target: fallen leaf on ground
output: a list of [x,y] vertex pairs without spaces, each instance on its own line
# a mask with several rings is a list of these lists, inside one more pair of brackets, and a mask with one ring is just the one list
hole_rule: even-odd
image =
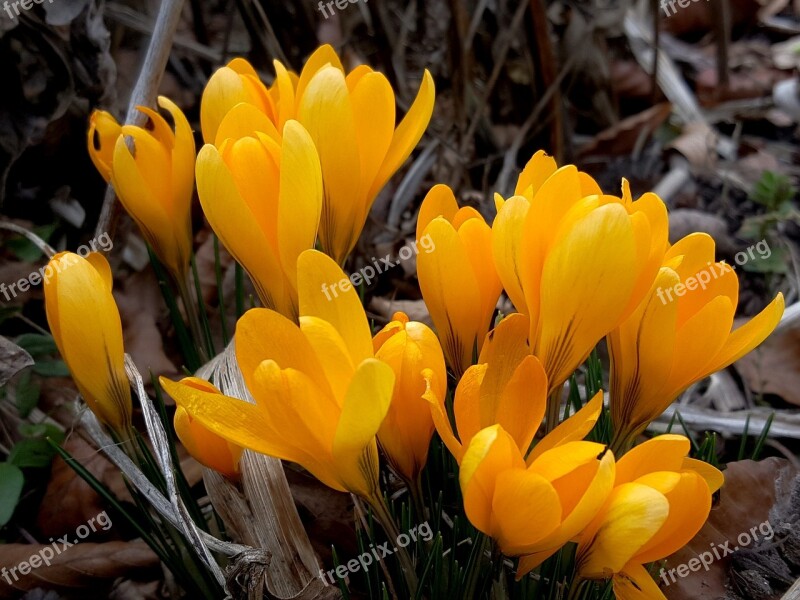
[[[53,462],[50,480],[40,506],[37,523],[41,536],[58,537],[77,528],[104,511],[106,507],[101,499],[84,480],[79,477],[72,468],[57,456]],[[120,472],[105,456],[76,434],[72,434],[65,444],[65,449],[85,468],[114,492],[117,498],[131,501]]]
[[[159,561],[154,552],[143,542],[125,542],[116,541],[101,544],[91,543],[79,543],[62,550],[62,545],[57,543],[57,550],[52,545],[8,544],[0,546],[0,563],[9,569],[9,576],[0,578],[0,599],[18,598],[21,592],[36,588],[74,590],[87,589],[84,598],[107,598],[106,586],[110,586],[116,578],[158,569]],[[28,573],[23,575],[20,569],[21,565]],[[44,557],[48,559],[49,565],[43,562]],[[70,542],[76,541],[71,537]]]
[[631,153],[637,146],[650,138],[655,131],[670,115],[672,108],[671,103],[660,103],[642,112],[622,120],[596,135],[593,139],[578,150],[578,156],[597,155],[621,155]]
[[[726,597],[727,572],[731,561],[731,555],[725,555],[725,547],[731,550],[739,544],[739,536],[745,533],[749,534],[755,527],[757,535],[761,524],[769,523],[774,532],[780,524],[771,521],[771,509],[789,493],[791,483],[798,474],[796,469],[785,459],[769,458],[759,462],[747,460],[730,463],[725,471],[725,484],[721,490],[719,505],[712,508],[708,521],[697,535],[683,548],[669,557],[664,566],[665,570],[658,580],[665,595],[671,600],[683,600],[690,598],[720,599]],[[717,548],[720,559],[713,555],[707,570],[700,566],[691,572],[688,563],[705,552],[711,552]],[[669,574],[669,569],[677,569],[686,564],[688,573],[682,576],[675,570],[674,577]]]
[[793,327],[773,334],[757,348],[740,359],[735,366],[743,378],[749,389],[757,393],[766,393],[775,394],[792,404],[800,406],[800,327]]

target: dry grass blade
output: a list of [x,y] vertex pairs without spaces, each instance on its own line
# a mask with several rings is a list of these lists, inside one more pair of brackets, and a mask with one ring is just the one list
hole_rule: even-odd
[[160,418],[144,387],[143,381],[130,356],[125,354],[125,366],[127,374],[136,392],[142,407],[149,438],[153,446],[159,466],[166,482],[170,503],[179,522],[179,529],[183,532],[193,549],[221,585],[225,585],[225,578],[217,562],[211,555],[208,548],[201,539],[200,532],[191,517],[177,490],[174,465],[172,463],[170,441],[164,429]]
[[[296,508],[281,462],[274,458],[246,451],[242,459],[242,475],[245,498],[249,506],[247,511],[219,509],[232,531],[245,532],[246,537],[242,541],[262,549],[269,557],[269,568],[265,570],[267,588],[274,598],[315,598],[323,591],[324,585],[317,576],[320,566]],[[235,357],[234,346],[232,341],[224,352],[198,371],[197,376],[212,381],[224,394],[247,401],[254,402],[247,389]],[[216,478],[211,478],[213,488],[209,492],[212,498],[231,498],[236,496],[226,487],[231,485]]]

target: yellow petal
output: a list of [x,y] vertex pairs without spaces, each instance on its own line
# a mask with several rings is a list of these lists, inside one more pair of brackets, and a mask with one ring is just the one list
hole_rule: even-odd
[[641,564],[629,563],[620,573],[614,576],[612,581],[614,594],[617,600],[666,600],[666,598],[657,585],[649,573]]
[[425,197],[421,205],[417,221],[416,238],[418,240],[422,239],[425,230],[429,223],[437,217],[443,217],[445,221],[451,222],[458,211],[458,206],[454,195],[450,187],[444,184],[437,184],[431,188]]
[[282,131],[287,121],[296,118],[296,102],[294,85],[292,79],[287,70],[280,61],[274,59],[273,63],[276,73],[275,82],[278,92],[278,110],[279,116],[277,127]]
[[385,158],[368,194],[368,197],[373,198],[380,191],[391,176],[396,172],[409,156],[420,140],[429,123],[433,111],[435,95],[435,84],[430,73],[426,68],[416,98],[394,133]]
[[521,276],[522,270],[528,266],[523,263],[522,253],[522,245],[524,237],[524,228],[530,204],[528,200],[520,196],[515,196],[504,203],[499,210],[492,227],[493,231],[492,243],[493,259],[500,279],[506,292],[517,310],[524,313],[529,314]]
[[576,538],[596,516],[605,503],[614,486],[615,468],[614,458],[612,452],[605,452],[595,468],[591,463],[584,464],[552,483],[561,497],[564,516],[560,527],[537,544],[537,551],[520,558],[516,576],[517,580],[549,558],[567,542]]
[[91,114],[87,137],[87,144],[92,162],[106,182],[110,182],[113,162],[113,155],[116,141],[121,131],[121,127],[113,116],[105,111],[96,110]]
[[424,369],[423,374],[426,384],[426,389],[422,396],[428,403],[434,423],[437,432],[446,446],[459,464],[463,455],[463,450],[461,442],[455,435],[445,407],[445,396],[440,392],[443,385],[432,369]]
[[[235,177],[216,148],[209,144],[201,148],[196,165],[198,194],[206,217],[225,247],[248,272],[264,305],[290,317],[297,313],[289,287],[288,276],[282,271],[276,252],[274,235],[275,225],[270,225],[270,217],[265,211],[267,206],[274,206],[276,202],[263,202],[264,194],[276,194],[275,185],[269,183],[269,165],[264,162],[270,160],[261,143],[251,138],[245,138],[232,145],[230,151],[235,151],[237,169]],[[263,207],[251,205],[256,201],[256,193],[262,199]],[[264,185],[271,185],[272,189],[265,189]],[[239,185],[246,186],[240,192]]]
[[308,59],[303,68],[295,88],[295,94],[296,102],[300,103],[313,77],[323,68],[329,65],[341,72],[344,73],[344,69],[338,56],[332,46],[328,44],[324,44],[316,49]]
[[551,250],[544,265],[541,282],[540,336],[535,353],[543,361],[551,390],[556,389],[583,362],[599,340],[617,326],[622,317],[637,274],[633,233],[625,209],[619,205],[607,205],[598,208],[576,222]]
[[344,400],[349,384],[356,370],[348,350],[342,337],[331,324],[321,318],[309,316],[300,316],[300,329],[314,350],[315,354],[322,366],[325,376],[331,387],[334,395],[340,406]]
[[523,170],[520,174],[515,190],[515,195],[532,198],[542,185],[558,168],[554,158],[546,154],[543,150],[539,150],[530,159]]
[[[373,358],[372,340],[369,325],[357,291],[352,286],[344,273],[332,259],[316,250],[306,250],[298,257],[298,281],[300,314],[304,316],[316,316],[328,322],[337,330],[344,340],[354,365],[358,365],[367,358]],[[338,293],[333,297],[326,292],[327,287],[337,285]]]
[[355,243],[357,225],[359,231],[363,223],[355,224],[359,216],[353,209],[353,202],[360,198],[361,174],[353,108],[343,71],[331,66],[326,66],[319,70],[312,78],[299,101],[299,121],[305,126],[315,143],[320,159],[325,188],[325,199],[320,229],[320,242],[323,250],[341,264]]
[[365,200],[359,218],[363,224],[370,209],[374,196],[369,195],[373,182],[379,171],[390,147],[393,137],[395,125],[395,97],[390,83],[382,73],[372,72],[363,75],[351,91],[351,99],[355,118],[356,136],[360,156],[361,172],[364,187],[362,193]]
[[340,475],[350,491],[369,497],[373,497],[378,491],[378,455],[375,437],[390,405],[394,383],[394,373],[390,367],[377,359],[370,358],[363,361],[358,367],[347,391],[333,444],[333,456]]
[[690,441],[685,436],[673,434],[664,434],[656,437],[637,445],[620,458],[617,464],[617,482],[621,484],[631,482],[649,473],[656,471],[679,471],[691,447]]
[[512,438],[497,424],[481,431],[472,438],[465,452],[460,466],[459,479],[462,492],[465,511],[472,525],[487,535],[493,535],[493,510],[492,506],[497,478],[500,473],[514,469],[523,472],[524,462]]
[[686,457],[683,461],[681,468],[683,470],[690,470],[695,472],[699,475],[704,478],[711,494],[715,493],[721,488],[724,483],[724,477],[723,473],[711,465],[703,461]]
[[[478,333],[482,326],[489,327],[482,323],[481,306],[482,301],[476,276],[471,268],[464,242],[452,225],[441,217],[436,217],[425,229],[425,235],[430,235],[436,246],[435,252],[419,254],[417,258],[418,278],[422,294],[440,338],[445,356],[451,368],[459,375],[472,363],[473,355],[478,345]],[[452,265],[462,265],[457,270]],[[485,332],[480,332],[481,342]]]
[[[239,461],[243,452],[242,448],[225,440],[207,429],[189,415],[183,407],[178,406],[174,416],[174,427],[177,435],[181,442],[192,457],[205,466],[214,470],[230,478],[237,478],[239,471]],[[182,384],[211,393],[222,394],[213,385],[201,379],[192,377],[183,379]]]
[[56,254],[50,261],[46,271],[50,276],[44,278],[45,304],[48,322],[61,355],[86,402],[99,419],[121,434],[129,427],[132,409],[129,384],[124,367],[124,354],[121,321],[106,274],[100,274],[89,261],[69,252]]
[[495,522],[495,534],[504,553],[511,556],[520,554],[524,548],[536,543],[551,533],[561,524],[562,508],[558,494],[548,480],[533,472],[521,470],[506,470],[497,475],[492,506]]
[[268,94],[258,80],[255,70],[243,59],[239,58],[232,61],[226,66],[219,69],[211,76],[203,93],[200,112],[201,127],[204,141],[208,143],[214,143],[217,138],[217,131],[226,115],[232,108],[241,103],[247,103],[255,106],[264,113],[269,114],[265,105]]
[[634,483],[626,483],[613,490],[596,531],[586,530],[579,545],[577,554],[578,572],[581,577],[592,579],[606,578],[620,571],[649,539],[653,537],[666,520],[669,512],[669,503],[663,494],[646,485]]
[[666,405],[688,386],[714,368],[711,363],[724,346],[732,326],[735,308],[731,303],[730,299],[724,296],[718,296],[689,319],[676,333],[675,342],[676,351],[667,389],[663,397]]
[[256,137],[256,132],[263,132],[276,141],[280,141],[280,134],[272,122],[262,110],[251,104],[243,102],[236,105],[226,113],[219,126],[213,142],[219,148],[228,139],[236,140],[244,137]]
[[458,436],[461,441],[462,446],[466,447],[474,435],[484,428],[496,424],[494,412],[487,412],[484,416],[480,395],[481,388],[489,365],[483,364],[471,366],[465,371],[460,380],[454,396],[453,408]]
[[[272,310],[257,308],[248,311],[237,321],[235,339],[235,349],[237,361],[249,390],[254,388],[254,374],[259,365],[266,360],[273,360],[283,369],[291,368],[305,373],[320,389],[325,390],[333,397],[331,388],[324,376],[324,370],[312,346],[297,325],[284,316]],[[265,330],[271,333],[264,336]]]
[[784,311],[784,297],[780,292],[767,307],[745,324],[732,332],[716,356],[710,368],[714,371],[722,369],[736,361],[764,341],[772,332],[780,321]]
[[[698,533],[705,523],[711,508],[711,493],[704,479],[695,472],[688,471],[680,474],[679,483],[669,489],[659,489],[669,501],[669,513],[668,518],[659,530],[639,551],[636,558],[638,562],[645,563],[661,560],[683,548]],[[637,482],[652,485],[653,481],[659,479],[661,473],[656,472],[638,479]]]
[[280,194],[278,203],[277,226],[277,240],[281,263],[292,288],[297,288],[297,260],[301,252],[314,247],[322,210],[323,198],[322,175],[318,156],[313,141],[303,126],[296,121],[289,120],[284,127],[280,169]]
[[589,433],[596,423],[602,410],[604,394],[601,390],[583,407],[575,414],[560,424],[540,441],[536,445],[526,460],[530,466],[535,460],[549,450],[568,443],[582,440]]

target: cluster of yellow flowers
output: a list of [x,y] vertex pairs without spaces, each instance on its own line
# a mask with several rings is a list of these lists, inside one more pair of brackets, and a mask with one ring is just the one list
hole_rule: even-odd
[[[236,324],[235,355],[255,404],[229,397],[199,378],[160,382],[179,405],[174,427],[191,453],[206,465],[235,478],[243,447],[300,464],[329,487],[358,495],[380,513],[383,503],[379,482],[380,454],[412,489],[424,468],[435,429],[457,462],[466,515],[477,529],[493,538],[507,556],[519,556],[519,578],[571,541],[577,542],[577,576],[582,579],[612,579],[618,598],[662,598],[643,565],[666,557],[691,539],[707,518],[713,493],[723,484],[720,471],[688,457],[688,439],[666,434],[633,447],[636,438],[687,386],[743,356],[770,335],[783,313],[782,295],[748,323],[732,332],[739,282],[731,270],[702,289],[663,304],[655,291],[684,281],[714,261],[714,240],[700,232],[669,245],[667,207],[652,193],[634,201],[624,180],[620,197],[604,193],[589,175],[537,152],[522,171],[512,198],[494,197],[497,214],[490,225],[475,208],[459,207],[451,189],[441,184],[431,189],[422,203],[417,224],[417,239],[430,235],[436,250],[418,256],[418,279],[436,331],[399,313],[374,337],[357,291],[352,287],[332,299],[323,293],[324,285],[346,278],[341,267],[356,243],[376,195],[419,142],[433,111],[434,84],[426,71],[414,103],[396,128],[394,91],[384,76],[363,65],[347,74],[334,50],[326,45],[313,54],[298,77],[275,60],[275,82],[267,88],[247,61],[236,59],[213,75],[202,98],[201,123],[205,144],[196,158],[192,132],[180,109],[163,97],[158,103],[172,115],[173,129],[160,114],[143,107],[152,127],[119,126],[106,112],[93,114],[88,139],[91,155],[161,261],[176,275],[185,274],[191,251],[190,207],[195,179],[204,214],[224,245],[249,274],[265,307],[249,310]],[[47,316],[58,344],[88,404],[106,424],[117,430],[130,421],[130,397],[124,380],[121,331],[111,295],[111,273],[106,260],[92,256],[47,283]],[[610,408],[615,437],[611,448],[584,440],[603,410],[603,392],[559,425],[560,389],[604,337],[611,354]],[[518,312],[492,322],[503,290]],[[546,435],[534,443],[544,419]]]

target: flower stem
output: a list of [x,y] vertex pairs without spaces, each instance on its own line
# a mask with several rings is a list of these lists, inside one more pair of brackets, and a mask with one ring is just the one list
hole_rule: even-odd
[[193,295],[189,291],[188,280],[188,273],[183,276],[176,276],[174,277],[178,291],[186,311],[188,323],[195,346],[202,362],[207,362],[208,357],[204,343],[204,337],[201,329],[196,302]]
[[[400,534],[397,528],[386,504],[383,498],[375,494],[373,497],[365,498],[390,540],[390,544],[396,544]],[[415,567],[412,559],[406,547],[398,546],[395,547],[409,592],[409,597],[415,598],[418,586],[418,580]]]
[[546,433],[549,433],[557,427],[559,423],[560,405],[563,386],[559,386],[551,392],[547,402],[546,427]]
[[569,593],[567,600],[578,600],[581,596],[581,592],[583,588],[587,581],[577,576],[571,583]]
[[481,565],[483,557],[490,546],[491,538],[484,534],[479,534],[479,538],[476,542],[477,546],[473,551],[475,558],[474,563],[471,559],[468,564],[469,570],[466,578],[464,590],[464,598],[477,598],[476,594],[481,571]]

